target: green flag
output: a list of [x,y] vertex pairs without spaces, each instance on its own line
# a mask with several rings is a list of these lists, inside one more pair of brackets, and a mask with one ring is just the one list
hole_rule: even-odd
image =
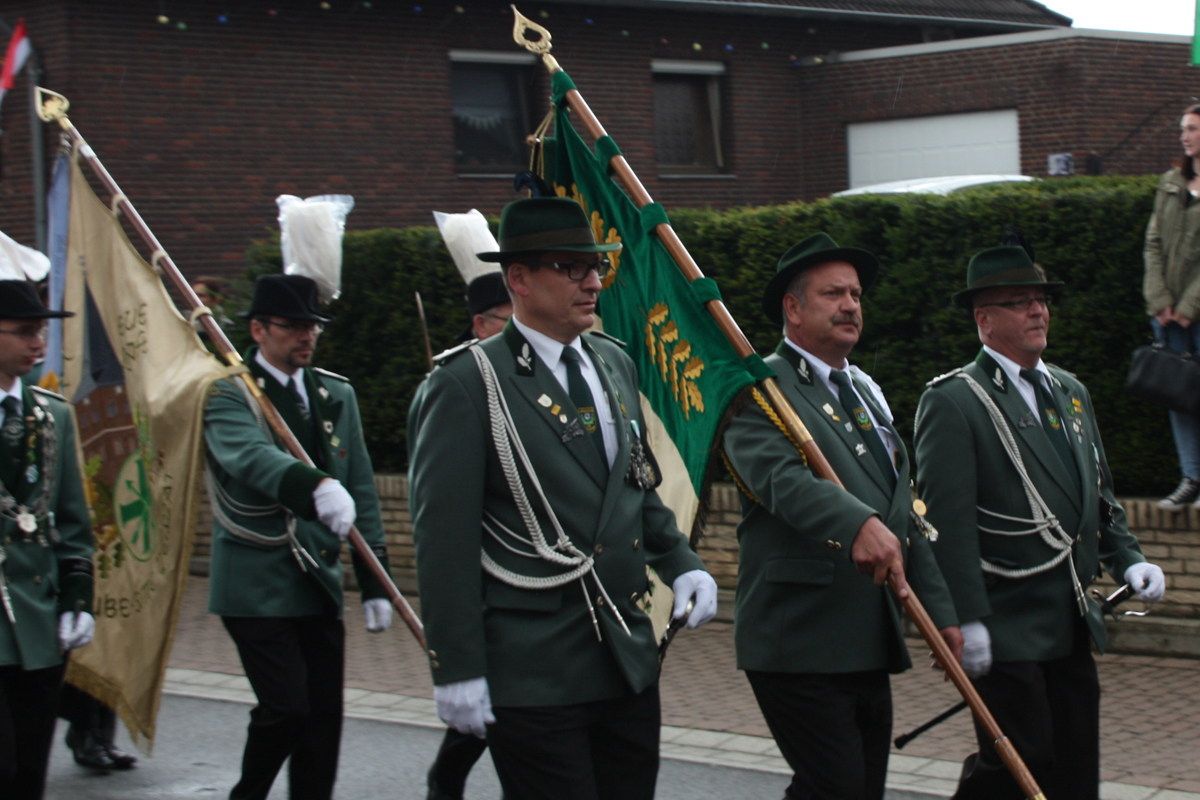
[[1197,0],[1191,56],[1191,66],[1200,66],[1200,0]]
[[552,79],[553,102],[557,110],[553,153],[547,153],[546,180],[559,195],[579,201],[587,212],[598,242],[621,242],[625,248],[609,255],[614,266],[603,280],[598,312],[605,331],[627,343],[627,351],[638,367],[650,443],[665,478],[658,494],[675,511],[681,531],[690,530],[702,495],[710,453],[727,408],[742,389],[773,373],[756,354],[741,360],[703,304],[720,296],[715,281],[705,277],[690,283],[653,231],[657,224],[668,221],[664,209],[655,202],[639,210],[609,175],[608,163],[619,151],[610,136],[597,140],[595,154],[572,127],[563,95],[575,86],[565,72],[557,72]]

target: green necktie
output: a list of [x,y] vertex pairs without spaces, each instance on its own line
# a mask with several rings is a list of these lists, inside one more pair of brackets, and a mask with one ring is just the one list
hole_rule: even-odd
[[6,412],[2,429],[0,429],[5,442],[16,457],[24,451],[21,445],[22,436],[24,429],[24,422],[21,415],[20,402],[12,395],[7,395],[0,404]]
[[593,396],[589,387],[581,372],[581,355],[573,347],[565,346],[562,351],[561,360],[566,365],[568,390],[571,400],[576,406],[582,423],[598,451],[605,469],[608,469],[608,462],[601,430]]
[[301,416],[306,422],[311,420],[311,414],[309,409],[298,389],[294,378],[289,377],[286,387],[293,399]]
[[863,403],[852,388],[849,374],[839,370],[830,370],[830,380],[838,386],[838,399],[840,404],[858,427],[865,445],[877,462],[891,490],[895,490],[896,480],[895,468],[882,440],[875,428]]
[[1043,429],[1050,440],[1063,465],[1075,486],[1079,486],[1075,459],[1069,442],[1063,429],[1064,421],[1052,393],[1046,385],[1042,374],[1035,370],[1021,369],[1019,375],[1032,384],[1035,389]]

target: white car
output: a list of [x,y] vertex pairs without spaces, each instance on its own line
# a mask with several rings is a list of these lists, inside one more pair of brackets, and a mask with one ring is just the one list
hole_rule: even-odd
[[864,186],[833,193],[832,197],[841,197],[865,194],[916,193],[947,195],[957,191],[983,185],[1011,182],[1030,182],[1037,179],[1029,176],[1013,174],[971,174],[907,179]]

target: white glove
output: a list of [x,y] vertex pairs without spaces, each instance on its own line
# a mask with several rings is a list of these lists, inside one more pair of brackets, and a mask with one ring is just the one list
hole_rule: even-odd
[[471,733],[480,738],[486,738],[486,724],[495,722],[491,704],[487,681],[484,676],[433,687],[438,716],[448,725],[461,733]]
[[94,637],[95,627],[95,620],[89,612],[65,612],[60,615],[58,630],[58,638],[60,646],[63,650],[70,650],[82,647],[90,643]]
[[688,618],[687,627],[694,630],[712,620],[717,612],[717,585],[709,573],[701,568],[684,573],[676,578],[672,586],[675,597],[672,618],[679,619],[684,615],[689,598],[695,597],[693,609]]
[[366,624],[366,630],[371,633],[379,633],[387,630],[392,622],[393,608],[389,600],[381,598],[364,600],[363,607]]
[[319,520],[338,536],[341,541],[345,542],[356,519],[356,507],[353,499],[340,482],[335,479],[324,479],[313,492],[314,505]]
[[1145,562],[1132,564],[1125,572],[1124,579],[1136,592],[1139,600],[1150,603],[1158,602],[1163,598],[1165,591],[1165,579],[1162,569],[1156,565]]
[[960,629],[964,640],[961,666],[969,677],[976,678],[989,674],[992,664],[992,655],[989,631],[983,623],[978,620],[961,624]]

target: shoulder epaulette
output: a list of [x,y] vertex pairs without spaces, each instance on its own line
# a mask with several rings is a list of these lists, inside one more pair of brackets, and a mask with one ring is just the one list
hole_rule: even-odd
[[350,382],[349,378],[341,375],[321,368],[313,367],[313,371],[318,373],[324,376],[333,378],[348,383]]
[[963,371],[961,367],[938,376],[934,378],[926,383],[927,388],[936,386]]
[[68,399],[63,395],[41,387],[36,385],[30,385],[29,387],[31,391],[60,400],[66,403],[69,403]]
[[439,365],[449,360],[467,349],[478,342],[478,339],[472,339],[462,344],[444,351],[434,356],[433,361]]
[[603,331],[591,331],[590,335],[599,337],[613,343],[622,348],[626,348],[626,343],[623,341]]

